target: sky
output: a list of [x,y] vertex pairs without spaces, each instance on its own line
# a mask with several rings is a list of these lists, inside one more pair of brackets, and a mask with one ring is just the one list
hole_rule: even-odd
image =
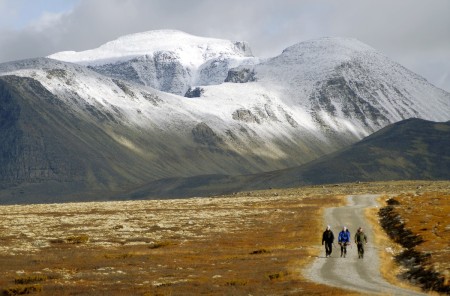
[[59,51],[68,50],[80,51],[94,48],[123,35],[157,29],[177,29],[194,35],[249,42],[255,56],[262,57],[277,56],[284,48],[299,42],[322,37],[350,37],[358,39],[423,77],[438,87],[450,91],[450,0],[365,0],[219,0],[0,0],[0,63],[21,59],[46,56]]

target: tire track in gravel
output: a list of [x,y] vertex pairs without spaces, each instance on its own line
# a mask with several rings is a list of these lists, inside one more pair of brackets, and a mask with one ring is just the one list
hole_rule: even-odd
[[[370,294],[381,295],[427,295],[422,293],[394,286],[383,279],[380,273],[380,261],[378,257],[378,246],[376,246],[373,237],[373,231],[369,222],[365,220],[364,210],[369,207],[373,207],[377,206],[376,195],[354,195],[348,197],[348,205],[343,207],[329,208],[325,210],[324,219],[324,225],[330,225],[335,236],[335,246],[333,246],[333,252],[330,258],[325,258],[325,252],[323,247],[320,255],[316,258],[309,270],[305,273],[306,277],[315,282],[328,285]],[[368,244],[365,245],[365,252],[364,259],[358,259],[357,249],[354,243],[347,250],[347,258],[340,258],[340,251],[337,239],[339,233],[344,225],[348,227],[351,232],[351,237],[352,243],[356,229],[361,225],[368,238]]]

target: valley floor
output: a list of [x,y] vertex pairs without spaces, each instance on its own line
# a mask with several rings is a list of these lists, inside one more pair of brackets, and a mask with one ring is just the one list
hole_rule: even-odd
[[[355,295],[359,293],[310,282],[301,273],[322,251],[323,212],[325,208],[343,206],[346,202],[346,196],[352,194],[371,193],[388,195],[401,193],[420,194],[424,192],[450,192],[450,182],[410,182],[365,183],[246,192],[212,198],[196,198],[179,200],[106,202],[0,206],[0,286],[6,295],[22,292],[40,292],[45,295],[258,295],[266,294],[279,295]],[[387,240],[387,244],[395,244]]]

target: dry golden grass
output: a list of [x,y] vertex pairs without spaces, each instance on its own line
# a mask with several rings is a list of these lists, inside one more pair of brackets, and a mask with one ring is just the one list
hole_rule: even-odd
[[[370,208],[366,210],[366,217],[373,227],[374,237],[373,239],[379,248],[378,252],[380,260],[380,272],[384,279],[393,285],[416,291],[420,291],[422,289],[411,285],[408,281],[400,279],[398,275],[402,272],[402,268],[395,260],[394,256],[403,250],[402,246],[391,240],[381,226],[378,220],[378,214],[379,208]],[[385,205],[385,201],[388,197],[384,195],[378,198],[378,203],[383,206]]]
[[429,270],[435,271],[443,275],[445,279],[444,285],[450,286],[450,192],[446,193],[438,192],[427,192],[422,194],[402,194],[393,198],[400,203],[396,207],[396,211],[404,221],[405,227],[415,234],[420,236],[424,241],[413,248],[417,251],[429,255],[424,267]]
[[[20,206],[0,206],[0,286],[5,292],[23,289],[22,285],[16,284],[14,279],[37,276],[47,279],[34,284],[43,295],[277,295],[358,295],[347,291],[309,282],[302,277],[302,271],[321,251],[322,215],[324,208],[341,205],[345,202],[345,194],[417,192],[416,182],[387,182],[377,184],[367,183],[308,187],[293,189],[246,192],[214,198],[199,198],[179,200],[82,203]],[[432,190],[443,191],[450,189],[450,182],[421,182],[421,190]]]

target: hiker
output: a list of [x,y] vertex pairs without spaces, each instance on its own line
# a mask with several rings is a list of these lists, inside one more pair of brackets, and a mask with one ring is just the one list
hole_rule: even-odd
[[346,226],[345,225],[340,233],[339,232],[338,239],[338,244],[340,245],[341,249],[341,254],[340,256],[345,258],[346,257],[347,249],[347,245],[351,244],[350,239],[351,238],[350,233]]
[[323,233],[322,241],[322,245],[324,245],[325,242],[325,245],[326,257],[328,257],[331,255],[332,251],[332,245],[334,241],[334,235],[329,225],[328,225],[326,229]]
[[364,230],[360,227],[359,227],[355,235],[354,239],[358,249],[358,258],[360,258],[362,259],[364,255],[364,244],[367,244],[367,237],[363,231]]

